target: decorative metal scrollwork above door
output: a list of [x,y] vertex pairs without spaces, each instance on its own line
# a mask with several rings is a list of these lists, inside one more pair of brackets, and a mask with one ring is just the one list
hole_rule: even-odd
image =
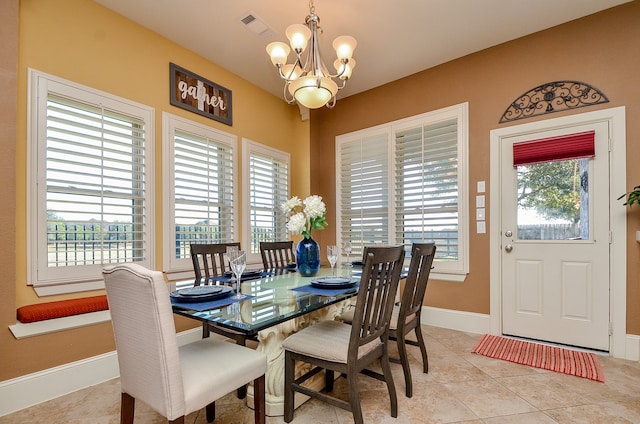
[[543,84],[532,89],[518,97],[505,111],[500,119],[499,123],[503,123],[550,113],[573,109],[604,103],[608,103],[609,99],[599,90],[585,83],[577,81],[556,81]]

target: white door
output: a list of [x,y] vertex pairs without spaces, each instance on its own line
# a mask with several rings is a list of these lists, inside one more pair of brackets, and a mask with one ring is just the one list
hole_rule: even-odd
[[[514,136],[501,139],[501,206],[502,226],[500,230],[501,244],[502,329],[504,334],[600,350],[609,351],[609,288],[609,175],[608,122],[598,122]],[[513,167],[513,143],[577,133],[595,129],[595,157]],[[577,220],[578,225],[566,225]]]

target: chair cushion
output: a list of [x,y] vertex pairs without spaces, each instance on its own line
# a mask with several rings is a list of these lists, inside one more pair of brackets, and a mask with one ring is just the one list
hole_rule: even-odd
[[[337,321],[328,320],[326,321],[321,321],[287,337],[282,344],[283,348],[286,350],[334,362],[346,363],[351,332],[351,325]],[[360,347],[359,354],[359,358],[377,348],[382,342],[378,339]]]
[[267,365],[266,356],[262,353],[233,343],[217,340],[213,338],[206,338],[180,347],[179,352],[185,399],[185,415],[202,408],[212,401],[221,397],[265,374]]
[[106,295],[95,296],[82,298],[48,302],[23,306],[17,309],[17,320],[23,323],[28,323],[51,319],[100,311],[109,309]]

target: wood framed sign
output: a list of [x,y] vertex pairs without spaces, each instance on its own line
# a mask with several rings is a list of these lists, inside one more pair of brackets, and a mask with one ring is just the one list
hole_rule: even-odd
[[225,88],[187,70],[173,63],[170,63],[170,103],[173,105],[207,117],[231,126],[232,124],[232,91]]

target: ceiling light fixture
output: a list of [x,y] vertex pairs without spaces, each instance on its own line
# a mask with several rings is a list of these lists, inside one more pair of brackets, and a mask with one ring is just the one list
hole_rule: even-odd
[[[327,69],[322,59],[319,47],[318,32],[322,33],[322,28],[318,26],[320,19],[315,13],[315,8],[312,0],[309,3],[310,14],[305,18],[305,24],[293,24],[286,29],[285,33],[296,56],[293,64],[286,64],[291,49],[283,42],[271,42],[266,49],[272,62],[277,68],[280,76],[285,82],[283,96],[287,103],[291,104],[295,101],[304,106],[311,109],[318,108],[324,105],[331,109],[335,104],[337,91],[346,86],[348,80],[356,63],[352,56],[357,43],[354,37],[348,36],[339,36],[332,42],[338,58],[333,62],[337,73],[332,75]],[[303,55],[310,39],[310,44],[303,62]],[[340,87],[334,79],[342,80]]]

